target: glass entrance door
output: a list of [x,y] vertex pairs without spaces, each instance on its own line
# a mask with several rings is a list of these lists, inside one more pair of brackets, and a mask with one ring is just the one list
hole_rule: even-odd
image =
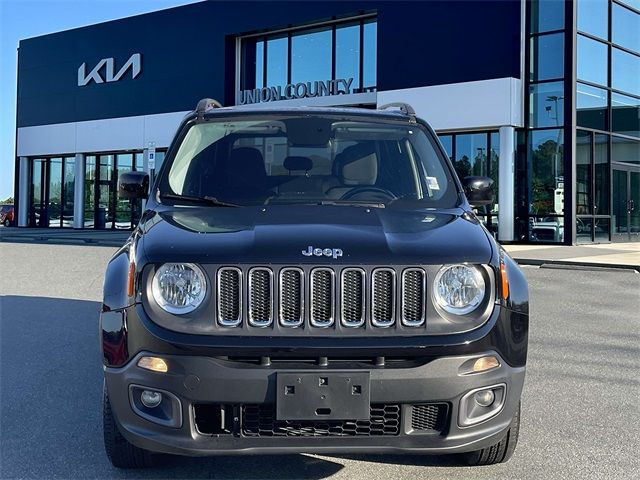
[[612,220],[613,224],[612,241],[617,242],[640,241],[640,168],[630,167],[613,166],[613,212]]
[[31,170],[31,193],[29,215],[29,225],[33,227],[73,227],[73,213],[75,161],[75,157],[56,157],[52,158],[33,159]]

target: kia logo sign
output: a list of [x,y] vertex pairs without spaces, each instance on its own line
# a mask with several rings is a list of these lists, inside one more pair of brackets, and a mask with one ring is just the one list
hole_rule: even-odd
[[134,53],[114,76],[115,66],[115,62],[114,58],[108,58],[100,60],[96,66],[86,75],[86,63],[83,63],[78,69],[78,86],[87,86],[92,80],[98,84],[108,82],[114,82],[118,81],[126,74],[128,70],[132,70],[132,79],[138,77],[142,70],[141,53]]

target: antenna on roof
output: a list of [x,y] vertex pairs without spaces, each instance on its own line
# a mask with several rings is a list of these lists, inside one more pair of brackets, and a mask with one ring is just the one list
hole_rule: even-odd
[[198,103],[196,108],[196,112],[198,117],[202,117],[206,113],[214,109],[218,108],[222,108],[222,104],[215,99],[207,98],[202,98]]

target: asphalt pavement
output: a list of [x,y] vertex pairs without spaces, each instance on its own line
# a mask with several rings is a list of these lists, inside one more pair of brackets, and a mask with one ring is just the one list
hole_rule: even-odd
[[323,456],[305,455],[210,458],[167,458],[162,468],[123,472],[111,467],[104,453],[101,435],[101,368],[97,329],[103,270],[114,248],[0,242],[0,478],[61,478],[68,479],[113,478],[322,479],[326,478],[373,479],[625,479],[640,478],[640,380],[640,274],[632,271],[588,270],[525,267],[531,290],[531,323],[528,371],[524,395],[520,442],[512,460],[504,465],[475,468],[455,468],[438,458],[410,455]]

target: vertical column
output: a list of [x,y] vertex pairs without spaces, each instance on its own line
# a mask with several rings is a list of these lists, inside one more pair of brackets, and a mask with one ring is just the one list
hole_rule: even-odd
[[30,198],[29,192],[30,188],[29,167],[29,161],[27,157],[20,157],[19,162],[19,196],[18,201],[17,224],[20,227],[24,227],[28,226],[28,213],[30,205],[29,197]]
[[75,154],[75,169],[74,176],[75,174],[74,189],[74,220],[73,225],[74,229],[80,229],[84,228],[84,220],[85,198],[84,194],[85,182],[85,154]]
[[498,214],[498,237],[499,241],[514,241],[514,215],[515,181],[514,177],[515,165],[515,128],[511,126],[504,126],[499,128],[500,142],[499,169]]

